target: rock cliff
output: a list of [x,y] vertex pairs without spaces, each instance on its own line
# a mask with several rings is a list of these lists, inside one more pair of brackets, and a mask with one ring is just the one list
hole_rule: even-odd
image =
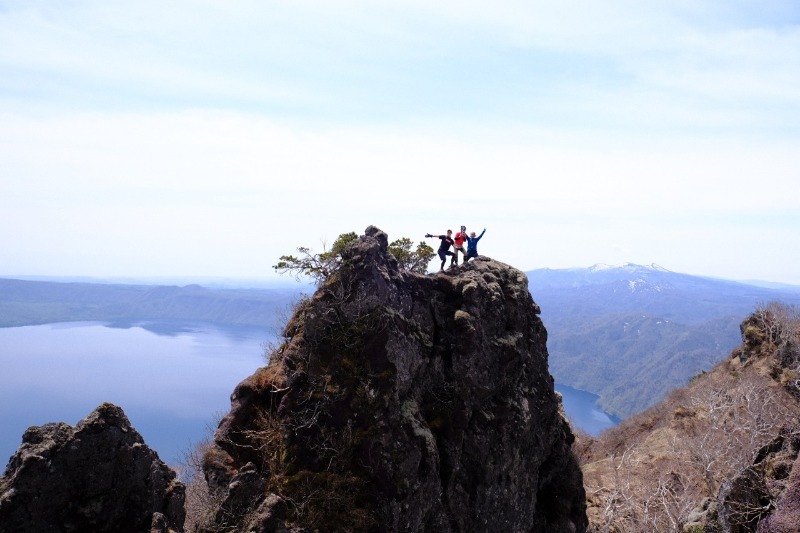
[[756,453],[752,466],[748,466],[722,485],[718,499],[719,519],[722,531],[733,533],[759,532],[764,533],[788,533],[797,532],[800,528],[800,470],[797,466],[800,449],[800,426],[786,424],[775,438]]
[[10,461],[0,481],[0,533],[85,532],[126,533],[182,531],[184,520],[184,488],[175,475],[142,440],[119,407],[105,402],[73,428],[63,422],[28,428],[24,435],[22,444]]
[[239,384],[233,393],[231,410],[221,422],[215,436],[216,445],[204,456],[204,472],[216,505],[204,530],[293,531],[578,532],[586,530],[585,498],[581,472],[570,449],[574,438],[566,421],[548,369],[545,329],[522,272],[485,257],[436,275],[423,276],[400,270],[387,248],[387,234],[372,226],[343,253],[342,265],[313,296],[299,304],[284,331],[285,341],[272,355],[270,363]]

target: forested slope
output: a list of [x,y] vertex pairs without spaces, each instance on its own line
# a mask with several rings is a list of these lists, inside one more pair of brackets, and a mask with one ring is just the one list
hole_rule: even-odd
[[663,399],[672,389],[685,385],[691,378],[721,360],[740,342],[739,323],[760,304],[778,300],[792,305],[800,303],[800,288],[771,289],[748,284],[675,273],[654,265],[644,266],[627,264],[617,267],[597,266],[583,269],[539,270],[528,272],[531,293],[542,310],[542,319],[547,328],[550,370],[557,382],[600,395],[599,404],[607,411],[623,418],[641,411]]

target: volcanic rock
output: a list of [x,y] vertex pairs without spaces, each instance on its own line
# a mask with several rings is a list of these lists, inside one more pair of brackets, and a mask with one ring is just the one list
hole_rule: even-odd
[[422,275],[402,270],[388,249],[388,235],[370,226],[362,237],[343,252],[341,264],[314,295],[299,304],[284,331],[285,341],[272,355],[270,363],[239,384],[232,395],[232,409],[221,422],[215,436],[216,447],[206,455],[206,479],[221,505],[205,532],[223,528],[274,531],[550,532],[582,532],[587,525],[582,474],[570,449],[574,439],[548,371],[546,333],[523,272],[484,256],[440,274]]
[[182,531],[184,520],[184,486],[176,480],[176,476],[143,441],[120,407],[105,402],[74,427],[64,423],[52,423],[30,428],[24,433],[21,446],[11,459],[0,481],[0,533],[87,532],[139,533],[149,531]]

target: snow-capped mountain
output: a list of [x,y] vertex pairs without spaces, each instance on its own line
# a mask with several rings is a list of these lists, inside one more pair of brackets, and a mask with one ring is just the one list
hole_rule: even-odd
[[587,268],[541,269],[527,272],[530,292],[541,309],[541,317],[547,329],[551,371],[557,382],[601,395],[600,404],[608,411],[623,417],[653,405],[672,389],[683,385],[694,375],[722,359],[740,342],[739,324],[760,305],[776,300],[793,305],[800,305],[799,288],[779,289],[673,272],[659,265],[641,265],[626,263],[621,265],[598,264]]

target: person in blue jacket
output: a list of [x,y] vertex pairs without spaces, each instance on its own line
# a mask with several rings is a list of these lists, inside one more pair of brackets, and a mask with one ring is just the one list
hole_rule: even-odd
[[467,237],[467,253],[464,259],[465,264],[472,258],[478,257],[477,245],[478,241],[482,238],[486,230],[485,227],[480,235],[476,237],[476,232],[471,232],[469,237]]

